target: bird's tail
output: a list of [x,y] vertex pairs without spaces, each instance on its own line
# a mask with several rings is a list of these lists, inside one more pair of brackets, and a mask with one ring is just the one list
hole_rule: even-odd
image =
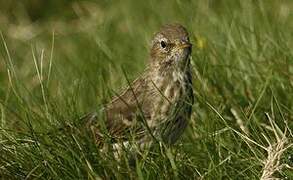
[[85,127],[86,131],[91,132],[91,133],[97,144],[100,144],[102,141],[103,135],[100,131],[99,128],[98,117],[99,117],[97,112],[92,112],[87,114],[86,114],[80,118],[81,123],[84,124],[84,129]]

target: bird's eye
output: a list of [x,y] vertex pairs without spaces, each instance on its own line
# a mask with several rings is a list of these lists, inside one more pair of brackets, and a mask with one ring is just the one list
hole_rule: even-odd
[[166,48],[167,44],[166,46],[166,42],[162,41],[161,40],[160,44],[162,48]]

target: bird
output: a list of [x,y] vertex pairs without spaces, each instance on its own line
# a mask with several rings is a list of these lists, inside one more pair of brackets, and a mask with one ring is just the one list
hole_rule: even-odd
[[[126,142],[130,140],[130,134],[134,135],[138,143],[142,145],[155,141],[162,142],[168,145],[172,145],[180,138],[187,126],[191,116],[194,99],[192,83],[192,75],[190,58],[192,49],[192,45],[189,39],[189,35],[185,27],[177,23],[163,25],[160,29],[154,36],[151,43],[147,66],[141,75],[127,86],[121,93],[118,93],[107,103],[103,107],[99,112],[92,112],[86,115],[82,118],[86,123],[87,128],[91,129],[95,139],[98,144],[102,144],[103,139],[110,137],[115,142]],[[100,112],[102,112],[104,118],[101,118]]]

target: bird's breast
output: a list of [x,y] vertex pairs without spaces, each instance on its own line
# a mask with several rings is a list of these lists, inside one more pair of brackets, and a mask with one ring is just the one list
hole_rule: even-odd
[[167,74],[161,75],[157,75],[157,77],[153,79],[152,87],[153,86],[154,87],[155,95],[152,101],[153,106],[152,104],[153,110],[151,115],[151,119],[153,119],[152,124],[149,124],[149,126],[155,126],[167,117],[171,110],[172,106],[173,106],[184,96],[186,89],[186,85],[187,81],[186,78],[186,74],[183,73],[185,72],[180,72],[174,71],[174,72]]

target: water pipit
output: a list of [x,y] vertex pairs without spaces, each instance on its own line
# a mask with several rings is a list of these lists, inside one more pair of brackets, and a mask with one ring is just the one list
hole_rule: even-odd
[[189,36],[186,29],[182,25],[176,24],[169,24],[162,27],[159,32],[155,34],[151,44],[151,48],[150,52],[148,65],[144,73],[131,83],[128,86],[122,93],[116,95],[109,103],[104,106],[103,111],[105,118],[104,122],[98,122],[97,113],[90,113],[85,118],[93,131],[98,144],[102,142],[105,136],[110,137],[116,142],[124,142],[129,140],[130,134],[134,135],[138,142],[141,144],[155,140],[171,145],[182,135],[187,125],[191,115],[193,102],[192,75],[190,65],[191,44],[189,40]]

